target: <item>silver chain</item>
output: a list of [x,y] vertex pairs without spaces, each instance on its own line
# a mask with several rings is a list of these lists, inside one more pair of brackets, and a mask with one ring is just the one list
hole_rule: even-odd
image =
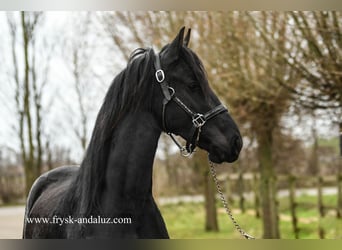
[[241,235],[247,239],[254,239],[256,238],[248,234],[242,229],[233,216],[232,213],[231,209],[230,209],[223,193],[217,177],[217,175],[214,163],[209,160],[210,170],[212,176],[215,183],[221,200],[226,212],[237,230]]

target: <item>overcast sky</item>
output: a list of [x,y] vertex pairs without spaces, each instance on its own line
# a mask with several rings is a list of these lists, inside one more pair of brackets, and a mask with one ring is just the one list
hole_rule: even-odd
[[[77,123],[79,120],[77,113],[78,108],[76,98],[76,93],[73,86],[69,57],[68,53],[63,46],[67,41],[73,38],[74,30],[73,23],[79,13],[63,12],[46,12],[44,22],[38,33],[39,35],[37,43],[44,41],[53,45],[48,84],[44,93],[43,103],[45,124],[44,122],[44,129],[51,139],[53,144],[55,145],[73,148],[72,153],[73,158],[79,160],[82,151],[74,134],[70,127],[70,123]],[[17,118],[15,113],[14,92],[14,88],[13,83],[9,81],[9,74],[13,71],[11,53],[10,48],[9,31],[7,27],[7,18],[5,12],[0,12],[0,31],[2,35],[0,46],[0,57],[1,61],[0,76],[0,114],[1,118],[0,127],[0,145],[4,145],[12,148],[18,150],[19,146],[18,139],[13,127],[17,125]],[[120,67],[113,67],[109,74],[108,60],[109,62],[108,48],[101,47],[102,41],[96,42],[97,37],[95,34],[90,39],[94,44],[94,55],[91,62],[92,68],[96,74],[100,75],[100,78],[89,79],[89,99],[85,99],[88,103],[90,117],[89,126],[93,126],[96,113],[100,106],[106,90],[115,74],[119,72]],[[40,54],[48,53],[47,49],[42,47]],[[21,53],[22,48],[18,47],[18,53]],[[113,61],[113,65],[117,65]]]

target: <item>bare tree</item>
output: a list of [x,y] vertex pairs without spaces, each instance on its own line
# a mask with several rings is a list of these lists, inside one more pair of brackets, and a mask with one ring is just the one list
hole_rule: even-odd
[[23,161],[26,179],[26,193],[28,193],[35,179],[41,174],[42,168],[43,149],[42,144],[42,126],[43,122],[42,113],[42,98],[45,87],[47,83],[48,69],[48,64],[37,67],[36,55],[38,54],[36,44],[37,34],[43,20],[43,14],[39,12],[20,12],[20,14],[16,13],[8,14],[8,22],[11,40],[11,50],[13,67],[12,74],[12,81],[14,82],[16,110],[18,119],[18,126],[17,131],[20,143],[21,154]]
[[[170,12],[157,13],[153,12],[133,14],[119,13],[110,14],[111,18],[103,23],[117,48],[128,57],[129,53],[134,46],[150,40],[146,40],[147,34],[153,34],[153,44],[161,45],[166,42],[172,37],[172,33],[180,26],[188,23],[195,30],[191,45],[203,60],[208,72],[208,78],[225,103],[232,107],[233,116],[237,118],[244,135],[251,141],[257,141],[257,156],[261,175],[260,188],[264,238],[280,238],[276,196],[276,183],[275,172],[276,160],[275,149],[282,137],[282,117],[288,113],[290,106],[294,103],[301,103],[313,107],[325,107],[339,115],[340,99],[341,40],[340,14],[335,12],[303,13],[291,12],[287,13],[269,12],[184,12],[180,13]],[[130,38],[123,48],[119,30],[121,26],[126,28],[126,32],[132,32]],[[143,27],[144,31],[144,37],[136,31]],[[113,23],[118,23],[117,30],[112,30]]]
[[[286,12],[288,22],[292,24],[288,28],[287,47],[279,47],[279,45],[274,43],[271,32],[260,26],[258,21],[252,18],[256,28],[268,46],[282,55],[283,62],[287,64],[300,80],[296,82],[285,82],[278,78],[276,79],[279,84],[287,89],[298,106],[308,109],[311,114],[316,110],[324,110],[338,127],[342,127],[342,24],[342,16],[340,12],[334,11],[319,11],[304,12]],[[342,188],[339,187],[338,201],[339,213],[342,214]],[[340,164],[338,178],[342,178],[341,162]]]
[[78,142],[84,154],[88,143],[91,126],[90,127],[90,122],[93,118],[92,116],[95,110],[98,93],[98,83],[101,79],[97,74],[95,69],[98,62],[94,59],[97,52],[97,46],[95,43],[94,22],[93,24],[94,15],[90,13],[78,13],[69,19],[71,28],[70,33],[65,35],[62,53],[66,67],[68,68],[71,75],[71,81],[73,93],[73,97],[69,100],[65,100],[62,96],[60,100],[64,103],[67,110],[66,114],[71,125],[71,129]]
[[[274,79],[279,78],[286,82],[290,82],[296,80],[289,67],[283,63],[281,54],[273,50],[262,40],[245,13],[237,12],[223,12],[221,13],[209,13],[206,24],[210,32],[208,36],[200,37],[207,42],[201,42],[212,55],[205,56],[206,62],[209,66],[209,78],[226,103],[234,107],[233,114],[238,120],[245,134],[251,139],[255,138],[258,146],[257,155],[261,177],[260,190],[264,238],[280,238],[277,207],[276,194],[274,151],[274,138],[276,130],[280,127],[281,118],[287,111],[291,102],[289,94]],[[269,29],[272,34],[278,34],[272,39],[280,47],[284,47],[286,43],[286,33],[287,21],[284,15],[274,12],[252,13],[264,28]],[[212,34],[220,34],[219,38]]]

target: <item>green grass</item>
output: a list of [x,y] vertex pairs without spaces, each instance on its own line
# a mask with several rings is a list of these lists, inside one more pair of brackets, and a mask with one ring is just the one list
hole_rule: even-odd
[[318,141],[318,145],[322,147],[329,147],[333,148],[336,153],[340,152],[339,151],[339,137],[333,137],[331,138],[319,138]]
[[19,206],[23,206],[27,205],[23,202],[19,201],[15,201],[11,202],[2,204],[0,204],[0,208],[3,207],[8,207]]
[[[183,203],[175,205],[166,205],[159,207],[164,218],[171,238],[180,239],[240,239],[242,238],[236,230],[222,208],[221,204],[217,204],[218,211],[219,232],[206,232],[204,229],[204,205],[200,203]],[[304,196],[297,199],[300,204],[297,209],[297,216],[299,220],[298,226],[300,227],[299,239],[319,239],[318,229],[319,225],[325,231],[325,238],[330,239],[342,238],[342,219],[337,219],[333,210],[328,210],[324,218],[320,218],[317,206],[317,197]],[[246,204],[247,210],[243,215],[236,207],[237,201],[232,208],[234,216],[243,229],[248,233],[258,238],[262,238],[262,220],[255,217],[251,204]],[[286,239],[294,239],[290,212],[288,208],[288,202],[285,197],[284,199],[279,200],[280,220],[280,225],[281,238]],[[333,207],[336,203],[336,196],[324,196],[324,204]]]
[[[205,239],[219,239],[236,238],[240,238],[239,235],[232,226],[231,222],[229,221],[227,216],[219,209],[218,217],[220,232],[206,232],[204,229],[204,208],[203,204],[186,203],[188,204],[169,205],[161,207],[161,212],[164,218],[171,238],[182,239],[186,238],[189,239],[194,239],[198,238]],[[261,224],[259,222],[255,217],[247,215],[239,215],[239,221],[244,222],[248,221],[249,225],[252,225],[252,227],[248,226],[250,230],[248,233],[252,234],[260,231]],[[247,225],[243,226],[247,228]]]

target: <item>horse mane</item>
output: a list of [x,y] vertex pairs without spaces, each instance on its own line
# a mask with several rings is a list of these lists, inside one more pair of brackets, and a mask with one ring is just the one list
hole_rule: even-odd
[[154,51],[150,48],[147,49],[139,48],[132,53],[125,69],[120,72],[113,80],[107,92],[97,117],[90,141],[83,160],[80,166],[79,173],[73,183],[71,193],[71,200],[77,201],[78,204],[73,204],[72,207],[78,207],[80,214],[86,216],[95,209],[95,211],[98,207],[98,198],[103,186],[106,170],[109,152],[111,146],[113,133],[117,125],[125,116],[128,112],[133,112],[142,107],[151,108],[151,94],[152,96],[151,86],[145,86],[152,84],[154,74],[153,69]]
[[[95,212],[101,212],[99,209],[99,200],[101,192],[103,188],[109,153],[115,129],[118,124],[128,113],[136,111],[139,108],[151,109],[153,92],[151,86],[154,80],[154,52],[152,48],[145,49],[139,48],[132,53],[125,69],[120,72],[113,80],[107,92],[97,117],[90,141],[84,158],[80,167],[79,173],[75,178],[71,186],[70,194],[65,201],[71,204],[71,209],[80,215],[85,217]],[[200,60],[195,53],[188,48],[183,46],[180,52],[180,55],[190,67],[201,86],[206,98],[209,96],[210,90],[207,80],[206,73]],[[167,44],[161,51],[161,54],[168,46]]]

